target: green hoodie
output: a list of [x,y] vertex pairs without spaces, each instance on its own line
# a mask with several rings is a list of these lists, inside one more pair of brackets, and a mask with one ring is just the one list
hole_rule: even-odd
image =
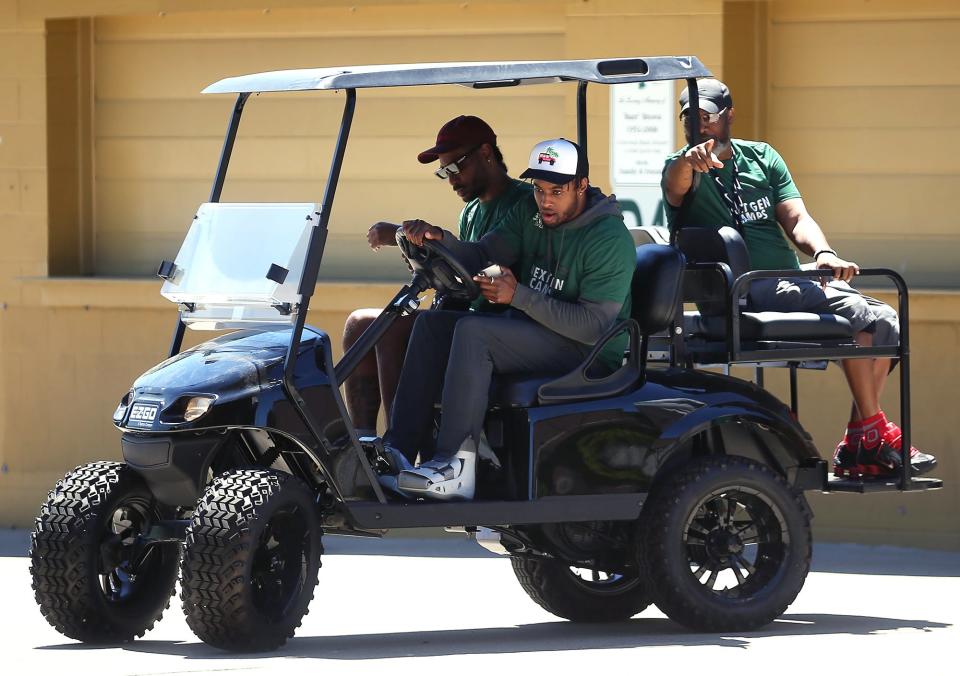
[[[630,316],[630,288],[637,257],[633,241],[625,225],[615,197],[605,195],[593,186],[587,193],[587,207],[578,217],[554,227],[544,227],[538,211],[532,218],[504,223],[498,230],[484,237],[480,243],[490,260],[520,270],[519,283],[511,305],[558,334],[591,346],[617,321]],[[619,367],[628,337],[623,335],[603,349],[601,360],[610,368]]]

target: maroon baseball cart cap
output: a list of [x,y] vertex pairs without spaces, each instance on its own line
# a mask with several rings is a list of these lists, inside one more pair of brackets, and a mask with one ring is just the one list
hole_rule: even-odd
[[439,130],[435,145],[419,154],[417,158],[420,163],[426,164],[436,161],[439,155],[461,147],[477,147],[487,142],[492,146],[496,146],[496,135],[488,124],[478,117],[462,115],[449,121]]

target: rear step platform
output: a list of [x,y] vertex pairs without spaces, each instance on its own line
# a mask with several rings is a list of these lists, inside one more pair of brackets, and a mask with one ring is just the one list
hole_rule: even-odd
[[911,478],[906,487],[901,490],[901,483],[899,478],[874,479],[848,478],[841,478],[830,476],[826,482],[822,492],[827,493],[833,492],[860,493],[890,492],[899,490],[914,491],[932,490],[942,488],[943,480],[936,478]]

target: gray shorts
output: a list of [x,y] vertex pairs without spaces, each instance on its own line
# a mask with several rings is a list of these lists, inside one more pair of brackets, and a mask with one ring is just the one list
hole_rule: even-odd
[[817,280],[801,278],[769,278],[755,281],[751,285],[749,296],[751,310],[759,311],[792,312],[809,312],[821,314],[834,314],[847,318],[856,333],[864,331],[873,334],[873,345],[879,347],[899,345],[899,319],[895,310],[887,304],[861,293],[845,282],[831,281],[824,289]]

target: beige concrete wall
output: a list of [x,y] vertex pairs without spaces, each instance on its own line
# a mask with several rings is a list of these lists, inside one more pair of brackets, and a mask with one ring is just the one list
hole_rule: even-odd
[[[0,397],[0,512],[5,524],[27,524],[28,504],[37,504],[35,494],[27,500],[13,490],[21,481],[14,468],[22,456],[16,449],[40,418],[32,416],[21,418],[23,398],[19,390],[22,371],[21,359],[25,349],[21,310],[23,295],[22,284],[17,280],[24,276],[45,276],[47,272],[47,193],[45,65],[45,34],[43,21],[22,19],[15,2],[2,2],[0,6]],[[35,399],[31,407],[37,411],[43,404]]]
[[[510,9],[510,21],[503,22],[504,5],[436,3],[428,7],[384,6],[213,12],[97,18],[94,23],[94,61],[96,65],[95,185],[97,210],[96,271],[101,274],[147,274],[156,268],[157,256],[173,257],[195,205],[206,199],[232,97],[198,95],[205,85],[227,75],[293,67],[389,61],[404,62],[435,58],[477,60],[493,53],[504,59],[564,58],[564,6],[558,2],[528,2]],[[324,278],[367,280],[369,273],[400,279],[405,268],[398,264],[372,271],[362,232],[374,220],[416,217],[450,225],[461,206],[452,191],[445,189],[414,157],[430,143],[441,123],[465,111],[479,114],[500,130],[498,140],[508,158],[520,158],[541,134],[570,134],[564,120],[564,87],[550,86],[481,93],[454,87],[360,91],[355,119],[331,224]],[[320,199],[343,105],[342,93],[321,92],[312,94],[263,96],[249,101],[223,196],[224,201],[298,201]]]
[[960,288],[956,262],[958,246],[956,214],[952,199],[960,170],[960,128],[953,114],[960,102],[960,39],[960,4],[951,0],[882,1],[852,0],[819,0],[808,2],[769,2],[766,98],[768,107],[767,136],[787,158],[806,200],[815,205],[815,215],[829,230],[836,249],[856,252],[862,259],[901,270],[911,282],[938,287]]
[[91,55],[92,49],[92,22],[88,19],[60,19],[46,22],[46,84],[47,100],[52,103],[47,110],[48,240],[49,275],[74,275],[87,274],[93,272],[93,178],[92,173],[93,157],[92,134],[93,103]]

